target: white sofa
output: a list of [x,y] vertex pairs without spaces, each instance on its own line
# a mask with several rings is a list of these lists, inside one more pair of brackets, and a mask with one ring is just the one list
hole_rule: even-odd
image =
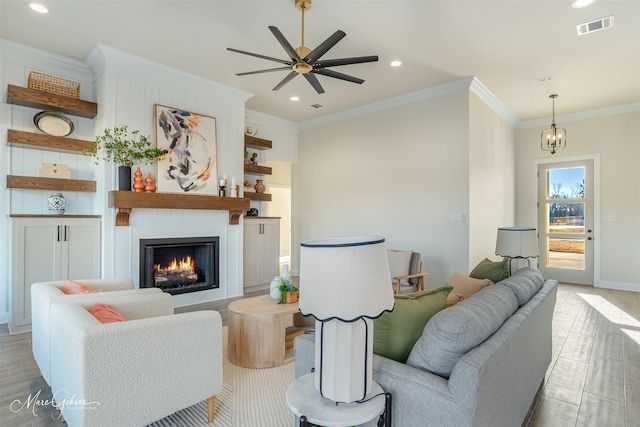
[[94,302],[58,302],[51,305],[51,351],[51,382],[52,392],[65,420],[69,426],[87,427],[120,426],[143,426],[209,398],[209,422],[213,422],[214,396],[222,391],[222,323],[218,311],[204,311],[174,314],[171,295],[162,292],[153,294],[136,294],[120,301],[111,303],[127,320],[123,322],[101,324],[89,311]]
[[50,346],[50,331],[56,325],[50,321],[50,308],[53,303],[65,301],[84,302],[93,302],[100,301],[106,303],[140,293],[144,294],[161,293],[160,289],[155,288],[135,290],[133,280],[126,278],[117,278],[115,279],[93,279],[77,280],[81,283],[95,290],[103,291],[99,293],[66,295],[63,291],[64,286],[67,281],[35,282],[31,287],[32,337],[32,351],[37,364],[47,384],[51,385]]

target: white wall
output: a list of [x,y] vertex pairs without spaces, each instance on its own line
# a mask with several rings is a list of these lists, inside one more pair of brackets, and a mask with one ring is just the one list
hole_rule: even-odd
[[[119,51],[98,44],[86,62],[76,61],[0,39],[1,82],[4,94],[0,112],[0,173],[4,180],[7,174],[36,175],[39,162],[69,164],[73,178],[96,180],[97,193],[65,192],[68,214],[90,214],[102,216],[102,277],[127,276],[139,282],[139,239],[154,237],[186,237],[213,235],[220,236],[220,289],[175,296],[173,301],[177,306],[208,301],[242,294],[242,225],[230,225],[227,211],[198,211],[177,209],[133,209],[129,227],[115,227],[115,209],[108,207],[108,192],[116,188],[115,165],[94,165],[91,158],[76,154],[56,153],[42,150],[6,147],[6,132],[7,128],[37,132],[31,118],[40,110],[6,104],[6,86],[10,84],[26,87],[29,70],[41,72],[81,83],[81,99],[98,102],[98,116],[94,119],[72,117],[77,129],[71,136],[91,141],[104,128],[125,124],[150,136],[154,134],[153,107],[156,103],[216,117],[218,144],[218,173],[239,178],[243,176],[243,156],[244,104],[251,94]],[[0,324],[8,320],[11,283],[11,249],[10,214],[46,214],[46,199],[51,191],[7,190],[4,184],[0,193],[0,305]],[[143,171],[156,175],[153,166],[142,166]]]
[[[98,44],[87,59],[96,80],[96,99],[100,106],[96,124],[96,134],[106,127],[126,125],[147,135],[154,135],[154,103],[198,113],[216,118],[218,150],[218,174],[239,179],[243,176],[244,136],[244,103],[250,94]],[[220,236],[220,289],[174,296],[174,305],[179,306],[242,295],[242,225],[229,225],[228,211],[205,211],[183,210],[176,205],[176,209],[134,209],[130,217],[130,227],[115,227],[115,209],[104,208],[103,247],[103,273],[106,277],[131,276],[138,286],[139,279],[139,238],[214,236]],[[107,205],[108,192],[116,187],[114,175],[115,165],[102,168],[104,174],[97,180],[105,184],[99,191],[102,197],[102,204]],[[157,176],[153,166],[141,166],[145,176],[148,171]]]
[[[41,110],[6,103],[7,85],[27,87],[29,72],[34,71],[81,83],[81,99],[93,101],[92,76],[84,63],[27,47],[4,39],[0,39],[0,83],[2,90],[2,103],[0,107],[0,176],[4,182],[0,187],[0,323],[6,323],[8,318],[11,284],[11,223],[10,214],[47,214],[47,198],[52,191],[12,189],[6,189],[6,175],[18,175],[37,176],[39,164],[43,162],[69,165],[72,179],[93,179],[93,166],[90,158],[83,155],[7,146],[7,129],[11,129],[39,133],[33,122],[33,116]],[[63,192],[67,202],[67,214],[95,214],[94,204],[95,193]],[[93,125],[92,120],[69,115],[75,125],[75,131],[68,137],[89,140],[93,139]]]
[[294,269],[299,268],[299,244],[303,240],[344,235],[379,235],[385,237],[388,249],[411,249],[422,254],[424,270],[429,272],[427,287],[444,285],[453,272],[468,270],[468,222],[449,222],[450,212],[467,213],[469,208],[468,133],[468,84],[465,89],[370,113],[301,130],[299,146],[299,162],[293,169],[293,209],[292,264]]
[[[598,207],[600,212],[600,222],[596,225],[600,241],[600,277],[595,277],[597,286],[640,291],[640,185],[640,143],[640,105],[632,105],[627,108],[616,108],[568,117],[556,116],[556,123],[567,130],[567,148],[553,155],[540,149],[540,133],[549,126],[549,121],[538,121],[524,124],[516,133],[516,188],[516,223],[524,225],[535,224],[535,213],[533,192],[534,174],[534,161],[542,159],[558,159],[597,154],[600,158],[600,203]],[[605,216],[615,216],[615,221],[604,221]]]
[[498,114],[475,93],[471,93],[469,101],[469,201],[469,271],[484,258],[496,260],[495,247],[498,227],[529,224],[515,224],[515,192],[514,175],[515,153],[515,128]]

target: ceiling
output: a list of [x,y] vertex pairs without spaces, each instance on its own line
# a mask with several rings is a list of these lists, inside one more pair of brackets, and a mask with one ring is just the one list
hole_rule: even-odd
[[[548,118],[551,114],[550,94],[557,93],[556,116],[640,102],[640,1],[599,0],[592,6],[582,9],[572,9],[570,0],[410,0],[313,0],[312,9],[305,14],[305,45],[313,49],[339,28],[348,35],[321,58],[328,59],[356,56],[379,55],[379,62],[338,67],[332,69],[366,80],[360,85],[318,75],[326,93],[318,95],[301,75],[276,92],[271,89],[288,74],[284,71],[237,77],[235,73],[278,67],[278,63],[227,51],[229,47],[284,59],[286,54],[269,30],[269,24],[278,27],[294,48],[301,42],[301,14],[294,6],[294,0],[160,1],[40,0],[49,10],[48,14],[36,14],[28,6],[28,0],[0,0],[0,37],[75,59],[84,61],[97,42],[256,94],[246,104],[249,109],[297,122],[301,122],[474,75],[520,122]],[[614,28],[577,36],[576,24],[615,15]],[[395,59],[402,60],[402,67],[393,68],[388,64]],[[553,77],[549,82],[535,84],[534,79]],[[293,94],[301,99],[296,102],[288,100]],[[312,108],[311,104],[322,104],[323,108]]]

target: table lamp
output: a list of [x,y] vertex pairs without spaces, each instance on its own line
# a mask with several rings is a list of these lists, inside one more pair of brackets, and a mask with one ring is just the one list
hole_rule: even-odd
[[[509,258],[509,264],[510,274],[512,274],[512,263],[513,259],[526,259],[530,267],[530,258],[537,258],[539,253],[538,250],[538,242],[536,229],[528,227],[502,227],[498,229],[496,248],[495,255]],[[521,267],[519,265],[515,271]]]
[[303,316],[313,316],[316,320],[315,359],[315,387],[323,397],[336,402],[348,403],[362,400],[372,389],[373,320],[394,307],[393,291],[390,282],[390,273],[384,238],[368,236],[330,238],[301,242],[299,308]]

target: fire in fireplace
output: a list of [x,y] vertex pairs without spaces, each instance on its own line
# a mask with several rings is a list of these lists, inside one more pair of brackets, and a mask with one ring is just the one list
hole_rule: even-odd
[[157,287],[173,295],[215,288],[219,288],[219,237],[196,237],[194,238],[176,238],[140,239],[140,287]]

